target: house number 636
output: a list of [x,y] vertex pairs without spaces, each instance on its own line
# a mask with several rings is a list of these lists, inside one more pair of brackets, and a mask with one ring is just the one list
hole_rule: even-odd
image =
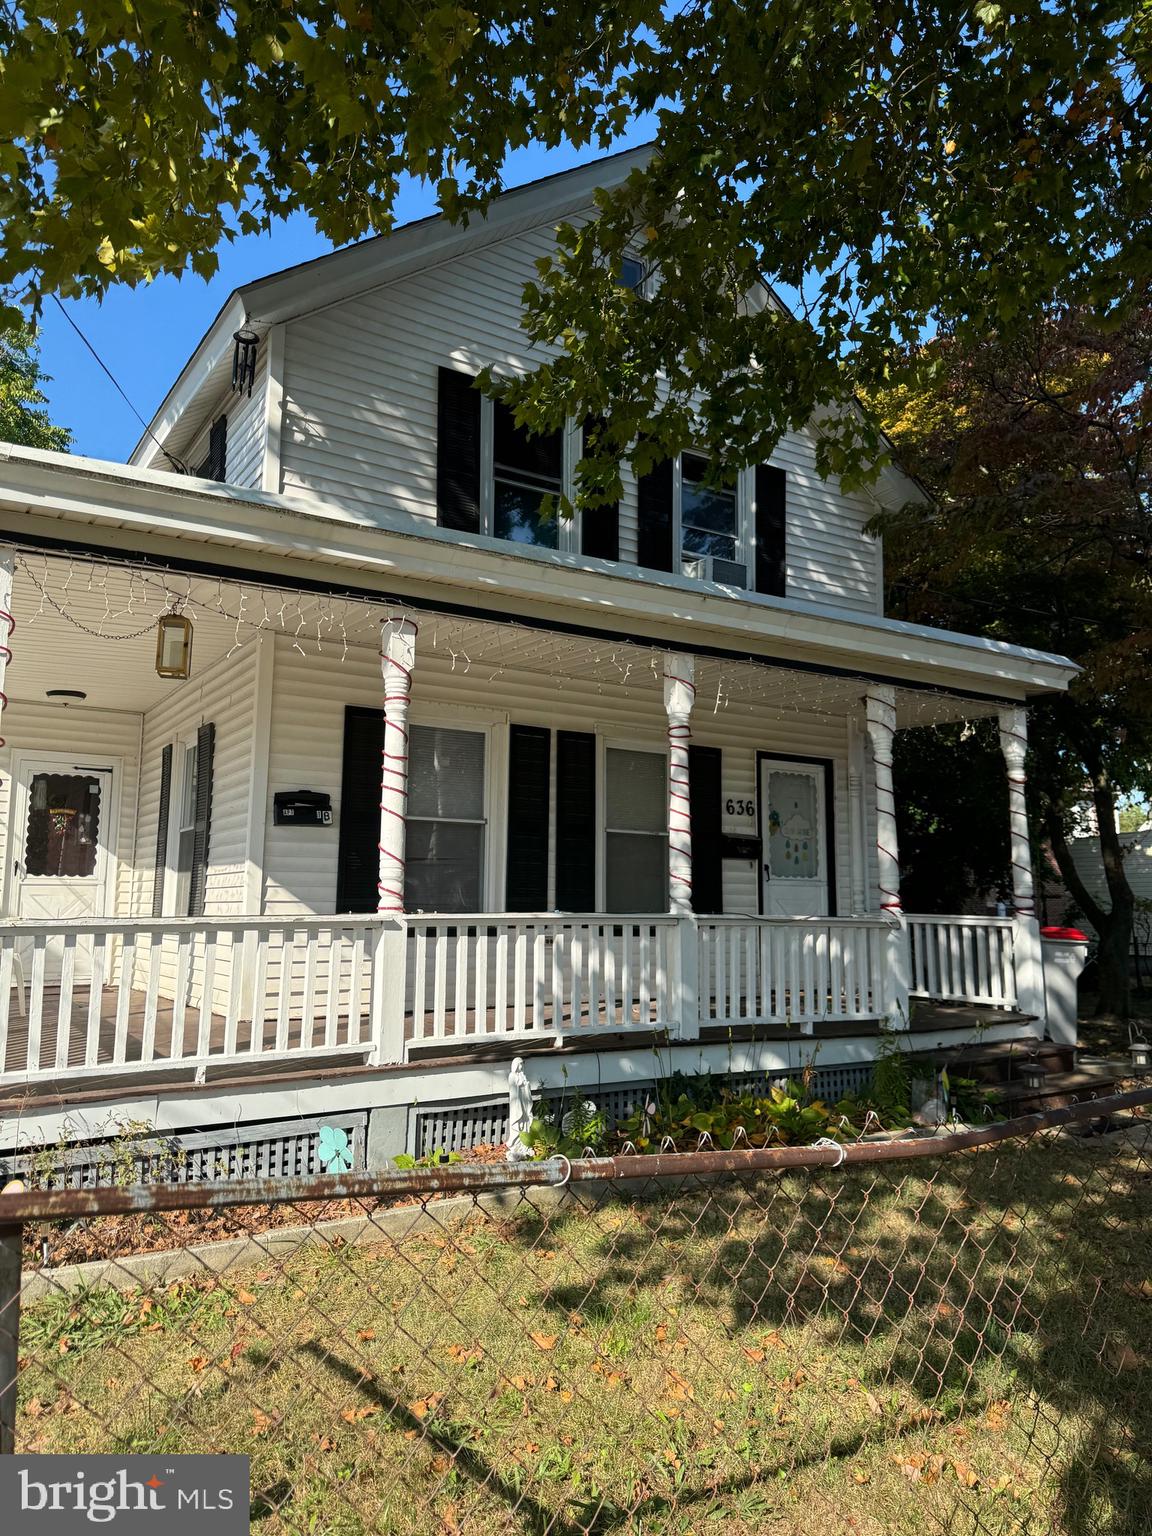
[[741,798],[737,799],[728,798],[725,803],[725,813],[730,816],[747,816],[751,817],[755,815],[755,808],[753,800]]

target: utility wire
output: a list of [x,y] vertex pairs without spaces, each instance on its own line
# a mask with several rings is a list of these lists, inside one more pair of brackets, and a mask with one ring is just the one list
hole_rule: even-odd
[[165,448],[152,431],[150,427],[88,338],[73,317],[66,309],[57,295],[53,293],[52,297],[58,308],[141,425],[159,450],[179,473],[189,474],[188,466]]

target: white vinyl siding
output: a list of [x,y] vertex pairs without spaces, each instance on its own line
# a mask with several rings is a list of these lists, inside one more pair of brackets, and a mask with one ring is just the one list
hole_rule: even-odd
[[4,876],[3,887],[4,911],[11,898],[11,865],[16,852],[11,848],[13,803],[13,753],[44,752],[74,754],[76,763],[100,767],[117,759],[119,807],[115,841],[117,868],[113,916],[129,911],[133,864],[141,716],[135,713],[74,706],[49,705],[15,699],[3,711],[3,733],[7,743],[0,751],[0,869]]
[[[226,483],[240,487],[260,489],[262,482],[266,429],[267,338],[260,345],[252,394],[234,392],[228,387],[211,395],[211,407],[197,407],[201,424],[189,447],[179,455],[195,475],[208,456],[211,426],[222,414],[227,417]],[[149,467],[162,470],[173,468],[170,463],[158,449],[149,460]]]
[[237,653],[216,663],[144,716],[135,912],[146,915],[151,909],[160,791],[161,755],[165,745],[175,743],[175,759],[170,804],[170,851],[173,847],[173,826],[179,820],[180,764],[184,743],[194,739],[198,726],[211,722],[215,725],[212,796],[205,912],[208,917],[244,913],[247,864],[249,797],[253,752],[266,750],[266,743],[256,741],[255,726],[256,643],[249,642]]
[[[522,286],[536,275],[534,262],[552,249],[551,229],[542,228],[469,254],[285,325],[284,425],[281,449],[282,490],[310,494],[344,505],[371,521],[376,508],[436,521],[437,369],[443,364],[475,372],[488,363],[512,372],[531,371],[550,351],[530,345],[520,328]],[[771,460],[788,473],[788,596],[869,614],[881,612],[880,548],[861,533],[874,509],[866,495],[845,495],[816,474],[814,437],[808,431],[786,435]],[[637,551],[637,501],[635,484],[626,466],[620,512],[620,559],[634,564]]]
[[[269,916],[332,912],[335,908],[345,705],[382,709],[379,657],[365,648],[351,646],[343,662],[338,654],[301,656],[287,636],[276,638],[266,835],[265,910]],[[658,678],[646,679],[624,690],[510,667],[493,681],[483,668],[453,670],[451,657],[420,651],[414,673],[412,720],[451,724],[463,730],[491,727],[488,900],[503,907],[506,785],[504,760],[497,747],[509,722],[592,732],[605,742],[664,751],[667,725]],[[734,700],[718,715],[701,703],[693,717],[693,741],[723,748],[723,800],[756,799],[756,751],[833,760],[838,911],[851,911],[850,852],[847,782],[847,723],[843,717],[787,711],[787,679],[782,679],[782,712]],[[270,809],[274,791],[304,788],[330,793],[334,812],[332,827],[309,829],[272,826]],[[758,910],[758,868],[754,861],[724,861],[724,911],[754,915]],[[755,834],[753,817],[734,822],[725,816],[725,830]],[[550,837],[550,860],[555,860],[555,836]],[[554,867],[550,872],[549,890],[554,891]]]

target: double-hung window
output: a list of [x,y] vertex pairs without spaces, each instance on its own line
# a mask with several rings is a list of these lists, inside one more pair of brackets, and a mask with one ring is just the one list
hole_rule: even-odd
[[486,825],[485,804],[486,733],[425,725],[409,726],[409,793],[406,840],[405,909],[411,911],[474,912],[484,909],[483,882]]
[[664,752],[605,747],[605,910],[610,912],[655,913],[668,911],[667,762]]
[[[512,410],[501,401],[492,401],[492,533],[509,541],[557,549],[560,522],[555,502],[563,492],[564,472],[564,432],[534,435],[517,425]],[[549,513],[544,510],[547,499],[552,499]]]
[[680,550],[683,558],[709,557],[730,562],[738,560],[739,540],[738,497],[736,486],[713,487],[706,483],[708,460],[699,454],[684,453],[681,458],[679,510]]

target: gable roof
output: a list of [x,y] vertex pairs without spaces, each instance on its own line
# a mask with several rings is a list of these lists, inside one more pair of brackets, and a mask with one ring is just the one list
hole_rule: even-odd
[[129,464],[144,465],[152,457],[158,441],[178,454],[203,423],[198,419],[181,434],[178,429],[189,406],[205,391],[223,390],[231,376],[233,333],[244,325],[263,336],[270,327],[360,295],[410,274],[592,207],[595,190],[616,185],[651,158],[654,146],[647,144],[546,176],[498,194],[484,216],[466,225],[452,223],[442,214],[430,215],[246,284],[231,293],[165,397],[128,459]]
[[[650,142],[500,192],[483,216],[468,224],[453,224],[442,214],[428,215],[381,234],[275,272],[233,290],[160,405],[127,461],[140,467],[152,460],[158,442],[177,456],[188,449],[205,424],[202,416],[187,409],[196,401],[221,395],[231,380],[234,333],[243,326],[263,337],[271,327],[334,305],[470,252],[591,209],[596,191],[617,185],[650,160],[656,147]],[[893,461],[866,492],[881,509],[892,510],[911,500],[930,500],[920,483]],[[764,302],[789,310],[768,281],[760,279]],[[820,430],[814,420],[808,430]]]

